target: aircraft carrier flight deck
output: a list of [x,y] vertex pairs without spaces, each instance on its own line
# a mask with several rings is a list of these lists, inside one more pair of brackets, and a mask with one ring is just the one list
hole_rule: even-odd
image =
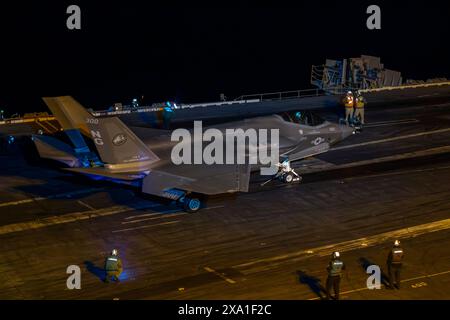
[[[366,110],[366,124],[362,134],[355,134],[326,153],[306,159],[293,167],[304,177],[302,182],[288,185],[273,181],[262,186],[264,179],[252,175],[249,193],[210,198],[203,209],[194,213],[185,212],[171,202],[146,196],[129,187],[99,181],[95,182],[67,172],[33,165],[19,149],[0,156],[0,298],[5,299],[307,299],[314,300],[323,299],[326,274],[325,267],[331,253],[339,249],[347,266],[347,272],[341,283],[341,299],[450,299],[450,183],[450,103],[447,98],[429,103],[387,104]],[[400,239],[406,251],[401,290],[386,290],[386,257],[394,239]],[[121,277],[121,283],[113,288],[102,284],[103,262],[112,245],[117,248],[126,267]],[[369,290],[366,286],[366,265],[379,264],[384,275],[382,290]],[[66,290],[66,269],[70,264],[82,267],[82,290]],[[326,116],[327,110],[318,110]]]

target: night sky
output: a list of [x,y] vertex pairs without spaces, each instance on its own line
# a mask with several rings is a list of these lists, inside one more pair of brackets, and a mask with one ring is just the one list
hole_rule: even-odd
[[[387,68],[401,71],[404,78],[424,79],[432,77],[450,77],[450,52],[449,48],[450,12],[445,1],[357,1],[302,1],[292,2],[270,1],[235,4],[216,4],[212,1],[199,3],[188,1],[163,5],[154,1],[41,1],[17,2],[12,6],[1,3],[0,16],[1,51],[0,74],[1,79],[0,106],[9,113],[42,110],[46,110],[40,96],[72,95],[84,105],[96,109],[105,108],[116,102],[128,103],[133,97],[143,95],[146,104],[168,100],[180,102],[195,102],[217,100],[222,91],[231,99],[243,94],[309,88],[310,64],[323,64],[326,58],[341,59],[365,54],[379,56]],[[370,31],[366,27],[366,7],[371,4],[379,4],[382,14],[382,29]],[[81,30],[67,30],[66,25],[66,7],[74,3],[81,7]]]

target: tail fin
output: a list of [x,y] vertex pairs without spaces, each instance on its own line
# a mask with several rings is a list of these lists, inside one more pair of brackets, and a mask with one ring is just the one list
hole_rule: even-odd
[[60,97],[47,97],[43,98],[44,102],[45,102],[64,130],[78,129],[85,135],[90,136],[89,131],[86,125],[86,118],[92,118],[92,115],[79,103],[71,96],[62,96]]
[[159,160],[158,156],[151,151],[118,117],[99,118],[95,118],[91,116],[85,120],[93,140],[102,160],[110,170],[124,171],[136,171],[148,169],[149,165]]

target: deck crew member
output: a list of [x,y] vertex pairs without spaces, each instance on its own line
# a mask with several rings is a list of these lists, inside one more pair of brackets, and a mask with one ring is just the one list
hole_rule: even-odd
[[340,252],[333,252],[331,260],[327,268],[328,276],[326,282],[326,289],[327,299],[331,299],[331,289],[334,288],[334,299],[337,300],[339,299],[340,283],[342,272],[345,268],[344,263],[340,259]]
[[364,124],[364,109],[366,101],[365,99],[359,91],[358,91],[357,95],[355,99],[355,107],[354,118],[357,119],[359,118],[362,125]]
[[395,240],[394,245],[389,254],[387,261],[389,277],[390,287],[400,289],[400,276],[402,265],[404,253],[402,248],[401,248],[399,240]]
[[110,256],[107,257],[105,261],[105,267],[106,275],[105,282],[109,282],[111,280],[118,282],[120,282],[119,277],[123,270],[122,266],[122,262],[118,255],[118,251],[115,249],[113,249]]
[[352,92],[350,91],[349,90],[343,99],[343,103],[345,107],[345,120],[348,126],[350,120],[352,119],[354,106],[354,97]]

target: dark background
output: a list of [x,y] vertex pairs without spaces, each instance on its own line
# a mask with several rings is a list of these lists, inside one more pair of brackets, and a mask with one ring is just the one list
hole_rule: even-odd
[[[105,108],[116,102],[129,103],[132,98],[143,95],[146,104],[168,100],[180,102],[195,102],[217,100],[222,91],[231,99],[243,94],[308,88],[311,64],[323,64],[326,58],[342,59],[366,54],[380,56],[386,68],[402,71],[403,78],[424,79],[435,77],[450,77],[449,46],[450,12],[446,1],[375,1],[309,1],[283,2],[279,1],[222,3],[208,2],[199,3],[193,2],[172,3],[149,1],[44,1],[0,3],[0,76],[1,80],[0,105],[8,114],[47,109],[39,97],[57,95],[72,95],[84,105],[96,109]],[[366,29],[366,7],[374,3],[381,7],[382,30],[371,30]],[[67,30],[66,25],[66,9],[71,3],[81,6],[81,30]]]

